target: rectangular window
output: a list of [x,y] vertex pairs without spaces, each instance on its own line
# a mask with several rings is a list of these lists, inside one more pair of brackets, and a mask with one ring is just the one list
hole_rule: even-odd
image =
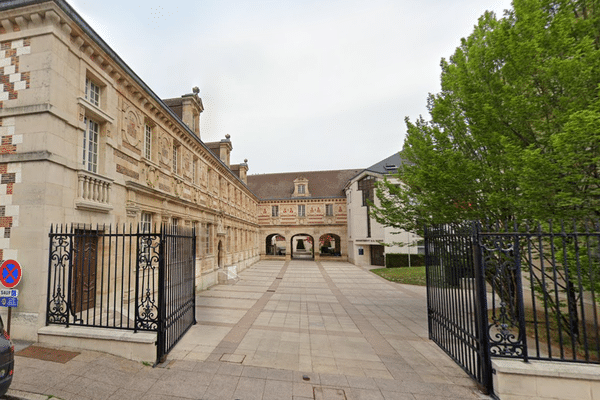
[[305,217],[305,205],[298,205],[298,216],[301,217]]
[[173,171],[176,175],[177,174],[178,156],[178,146],[174,144],[173,147],[173,167],[172,165]]
[[276,217],[278,216],[278,212],[279,210],[277,205],[273,205],[275,206],[272,206],[272,217]]
[[85,98],[91,103],[96,106],[99,106],[100,92],[100,87],[94,83],[88,78],[86,78],[85,93]]
[[90,172],[97,173],[98,151],[99,125],[98,123],[86,117],[84,121],[86,128],[84,132],[83,145],[83,155],[82,162],[85,169]]
[[305,194],[305,185],[299,185],[298,188],[298,193],[301,194]]
[[152,129],[149,125],[145,125],[144,147],[144,154],[146,159],[151,159],[151,143]]
[[326,204],[326,216],[333,216],[333,204]]
[[198,182],[196,182],[197,164],[197,159],[195,158],[193,159],[192,168],[192,183],[196,184]]
[[210,247],[211,241],[211,224],[206,224],[205,239],[205,244],[206,254],[211,254],[212,252],[211,245]]
[[196,242],[196,258],[198,258],[202,257],[202,247],[201,249],[202,243],[201,236],[202,232],[201,225],[199,222],[194,222],[193,224],[195,228]]
[[147,233],[151,232],[152,217],[152,213],[142,212],[141,217],[140,228],[143,233]]

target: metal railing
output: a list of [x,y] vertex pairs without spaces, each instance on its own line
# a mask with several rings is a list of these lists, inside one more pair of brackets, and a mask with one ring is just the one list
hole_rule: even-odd
[[498,357],[591,363],[600,364],[600,225],[596,222],[574,222],[557,226],[550,223],[531,224],[511,222],[507,223],[482,224],[476,222],[433,226],[425,228],[429,336],[468,373],[485,387],[491,390],[491,372],[490,357]]
[[131,226],[116,227],[101,225],[72,224],[51,226],[50,235],[46,324],[71,325],[139,331],[156,331],[159,335],[158,343],[171,343],[167,346],[159,347],[158,358],[162,357],[195,321],[194,311],[195,297],[195,229],[162,226],[159,232],[146,232]]
[[490,224],[481,228],[478,239],[484,276],[488,286],[489,320],[489,343],[492,356],[557,361],[600,363],[600,227],[598,223],[582,222],[561,223],[556,226],[551,223],[541,224],[518,224],[514,223]]

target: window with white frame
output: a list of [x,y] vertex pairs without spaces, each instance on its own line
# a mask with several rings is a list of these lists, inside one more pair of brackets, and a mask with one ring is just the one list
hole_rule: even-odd
[[201,236],[202,234],[201,223],[194,220],[193,225],[195,229],[196,241],[195,239],[196,249],[196,258],[198,258],[202,257],[202,243]]
[[83,151],[82,162],[84,169],[97,174],[98,154],[99,124],[86,117],[84,119],[85,127],[83,141]]
[[277,217],[279,213],[279,210],[278,205],[273,205],[272,208],[272,217]]
[[301,217],[305,217],[305,205],[298,205],[298,216]]
[[152,216],[152,214],[147,212],[142,212],[141,215],[140,228],[143,233],[147,233],[151,232]]
[[326,216],[333,216],[333,204],[326,204]]
[[196,158],[194,158],[192,162],[192,183],[196,184],[198,182],[196,182],[197,164],[198,159]]
[[87,100],[94,105],[99,107],[100,105],[100,87],[94,83],[91,79],[87,78],[86,79],[85,92],[85,96],[86,100]]
[[211,232],[212,224],[206,224],[205,229],[205,244],[206,254],[210,254],[212,253],[211,242]]
[[173,146],[173,163],[172,168],[174,173],[177,174],[178,170],[177,171],[178,159],[178,147],[175,143]]
[[298,185],[298,193],[301,194],[305,194],[305,185],[301,184],[302,185]]
[[144,143],[144,155],[146,159],[151,159],[151,145],[152,131],[152,127],[146,124],[145,126]]

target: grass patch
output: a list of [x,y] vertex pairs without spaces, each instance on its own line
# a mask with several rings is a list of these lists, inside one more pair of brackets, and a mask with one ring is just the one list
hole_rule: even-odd
[[370,271],[390,281],[400,283],[413,285],[426,286],[426,273],[424,265],[423,267],[415,267],[393,268],[383,268],[373,269]]

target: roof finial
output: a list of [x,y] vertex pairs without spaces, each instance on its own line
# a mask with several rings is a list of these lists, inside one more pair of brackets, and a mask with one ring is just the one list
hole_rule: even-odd
[[199,88],[196,86],[192,88],[192,92],[196,95],[200,94],[199,93]]

